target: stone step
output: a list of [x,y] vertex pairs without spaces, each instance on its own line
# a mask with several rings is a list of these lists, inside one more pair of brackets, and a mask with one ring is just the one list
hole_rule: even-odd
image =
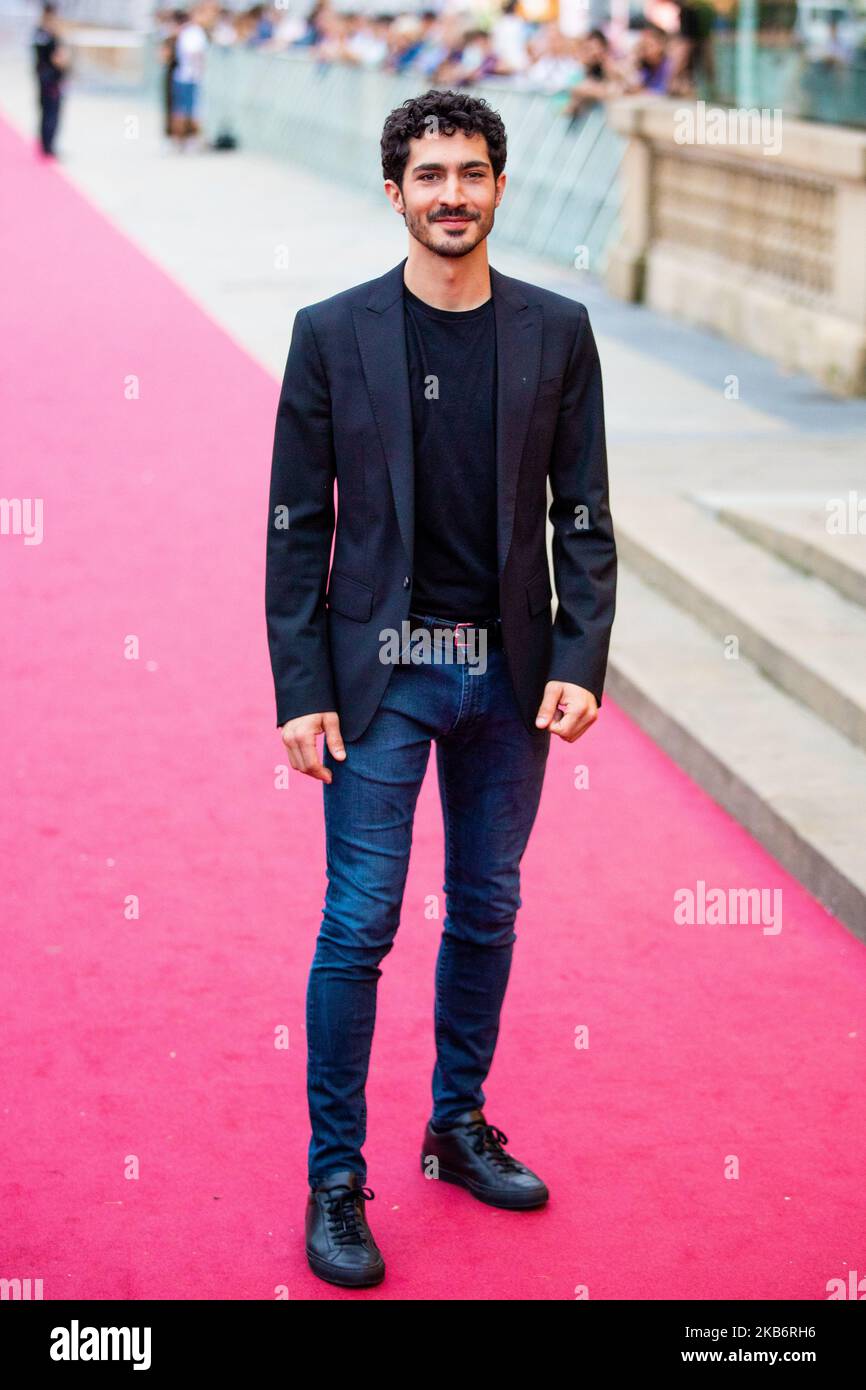
[[696,620],[620,563],[618,596],[605,691],[694,779],[860,940],[866,941],[866,855],[863,850],[866,815],[866,754],[767,678],[747,656],[726,660],[717,639]]
[[[642,578],[702,623],[715,639],[720,663],[726,646],[735,646],[778,686],[813,711],[861,749],[866,748],[866,609],[839,594],[827,581],[803,573],[715,519],[695,501],[681,497],[630,496],[615,499],[613,510],[619,556]],[[688,669],[679,674],[688,681]]]
[[844,597],[866,607],[866,493],[861,501],[858,494],[830,496],[823,494],[786,493],[766,494],[696,494],[697,501],[729,526],[793,566],[830,584]]

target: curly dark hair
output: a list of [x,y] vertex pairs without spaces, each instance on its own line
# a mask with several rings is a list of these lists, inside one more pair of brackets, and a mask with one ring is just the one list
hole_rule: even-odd
[[420,138],[431,129],[431,118],[435,118],[437,132],[450,137],[458,128],[468,135],[481,134],[485,137],[494,177],[498,177],[506,163],[506,132],[501,117],[483,99],[464,92],[430,89],[420,97],[408,99],[389,113],[384,125],[381,140],[382,174],[402,188],[402,180],[409,154],[409,140]]

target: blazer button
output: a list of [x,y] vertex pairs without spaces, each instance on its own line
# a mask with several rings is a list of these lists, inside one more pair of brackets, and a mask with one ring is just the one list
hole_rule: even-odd
[[408,588],[410,584],[410,577],[405,575],[403,582],[403,587]]

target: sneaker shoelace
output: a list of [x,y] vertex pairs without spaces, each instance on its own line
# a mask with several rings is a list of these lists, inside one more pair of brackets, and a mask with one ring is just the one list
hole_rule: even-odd
[[505,1172],[523,1172],[521,1164],[502,1149],[507,1142],[507,1135],[493,1125],[477,1120],[470,1128],[475,1137],[474,1150],[476,1154],[484,1155]]
[[360,1219],[363,1213],[363,1206],[359,1209],[357,1205],[358,1200],[365,1202],[374,1198],[374,1192],[367,1187],[353,1188],[346,1187],[329,1191],[327,1195],[327,1210],[331,1234],[339,1245],[360,1244],[365,1243],[366,1232]]

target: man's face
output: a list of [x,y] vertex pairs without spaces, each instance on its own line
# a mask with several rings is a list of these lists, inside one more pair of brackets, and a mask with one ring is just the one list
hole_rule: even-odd
[[494,211],[503,196],[506,178],[504,172],[495,180],[485,138],[482,134],[468,135],[458,130],[451,136],[435,134],[435,123],[431,117],[431,132],[411,141],[401,190],[392,180],[386,181],[386,191],[394,207],[403,214],[409,234],[436,254],[446,257],[459,257],[468,254],[488,235],[494,224]]

